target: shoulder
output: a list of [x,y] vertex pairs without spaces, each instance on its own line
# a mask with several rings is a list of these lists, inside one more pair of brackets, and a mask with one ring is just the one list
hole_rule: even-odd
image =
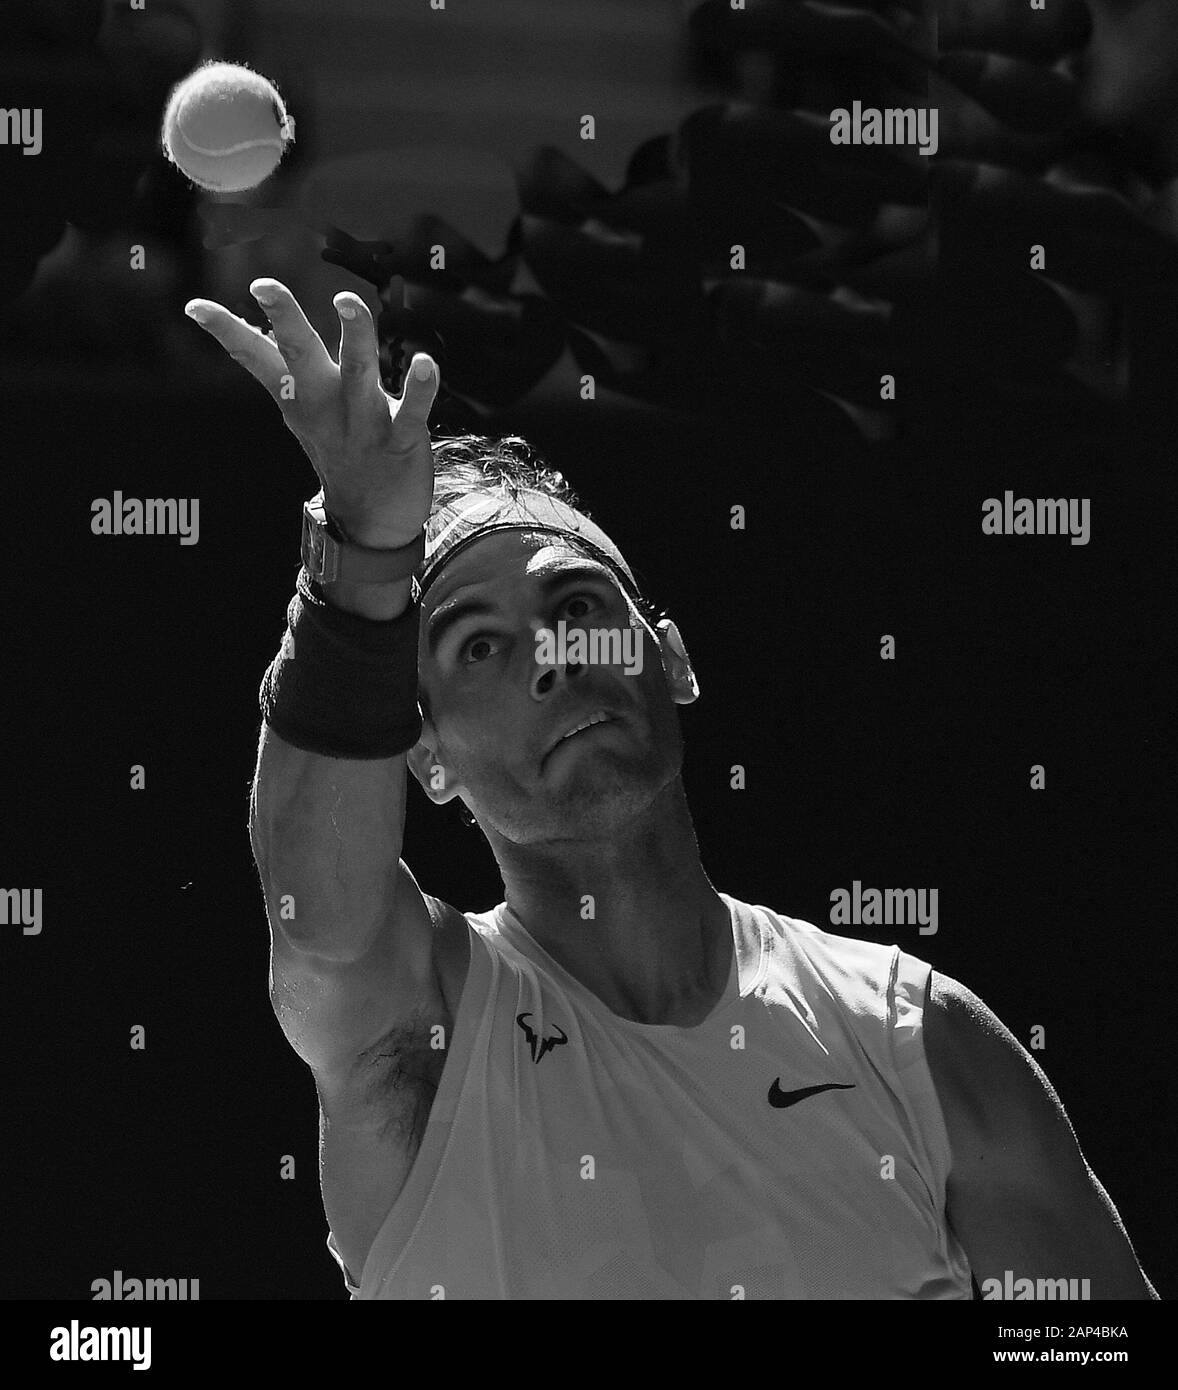
[[932,966],[895,944],[835,934],[811,922],[758,908],[770,926],[766,934],[767,988],[789,998],[791,1009],[803,1008],[810,1027],[830,1026],[832,1037],[851,1033],[884,1069],[904,1071],[913,1066],[923,1068],[919,1028]]
[[944,1118],[952,1156],[946,1192],[948,1217],[962,1242],[978,1280],[1001,1279],[1009,1272],[1089,1278],[1098,1298],[1156,1298],[1140,1267],[1115,1207],[1089,1167],[1058,1095],[1033,1057],[979,997],[957,981],[934,971],[929,980],[923,1030],[926,1056]]
[[1005,1170],[1012,1181],[1039,1170],[1042,1165],[1074,1151],[1075,1139],[1060,1100],[1044,1073],[1025,1048],[982,999],[958,981],[934,970],[930,975],[923,1020],[925,1054],[949,1134],[955,1173],[964,1178],[984,1167],[988,1171]]
[[924,1037],[930,1068],[952,1082],[952,1091],[961,1094],[986,1093],[1012,1084],[1016,1092],[1040,1090],[1046,1079],[1036,1063],[1007,1027],[978,995],[960,982],[934,969],[930,972],[924,1012]]
[[832,984],[837,981],[866,988],[875,994],[884,994],[891,986],[900,952],[896,946],[859,938],[835,934],[807,920],[788,916],[759,906],[757,911],[763,914],[769,926],[769,947],[775,954],[802,957],[813,972]]

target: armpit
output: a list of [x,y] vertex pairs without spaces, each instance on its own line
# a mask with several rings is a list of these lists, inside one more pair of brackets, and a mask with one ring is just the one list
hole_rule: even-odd
[[377,1117],[380,1137],[394,1137],[402,1141],[421,1138],[446,1058],[446,1049],[431,1046],[438,1024],[444,1029],[443,1037],[449,1036],[449,1020],[431,1016],[424,1011],[407,1022],[399,1023],[357,1057],[352,1071],[358,1100]]

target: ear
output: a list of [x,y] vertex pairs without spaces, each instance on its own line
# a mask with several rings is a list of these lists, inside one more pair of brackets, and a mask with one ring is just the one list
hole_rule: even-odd
[[669,617],[658,621],[657,628],[668,685],[674,703],[686,705],[694,703],[699,697],[700,691],[685,645],[676,624]]
[[409,769],[429,799],[437,805],[443,805],[465,790],[425,742],[419,741],[414,747],[407,751],[406,758]]

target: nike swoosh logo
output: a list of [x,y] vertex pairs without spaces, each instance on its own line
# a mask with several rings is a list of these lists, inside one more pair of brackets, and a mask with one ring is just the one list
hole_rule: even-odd
[[770,1105],[776,1108],[786,1108],[817,1094],[834,1089],[854,1089],[854,1084],[826,1083],[787,1092],[781,1090],[778,1077],[769,1089],[768,1098]]

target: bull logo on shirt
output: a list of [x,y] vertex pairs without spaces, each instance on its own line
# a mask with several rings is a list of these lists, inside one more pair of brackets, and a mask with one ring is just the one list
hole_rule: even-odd
[[533,1062],[537,1064],[544,1056],[556,1046],[568,1042],[568,1037],[559,1026],[553,1025],[560,1036],[550,1036],[542,1038],[530,1025],[527,1021],[531,1016],[531,1012],[525,1012],[517,1016],[517,1022],[523,1030],[528,1042]]

